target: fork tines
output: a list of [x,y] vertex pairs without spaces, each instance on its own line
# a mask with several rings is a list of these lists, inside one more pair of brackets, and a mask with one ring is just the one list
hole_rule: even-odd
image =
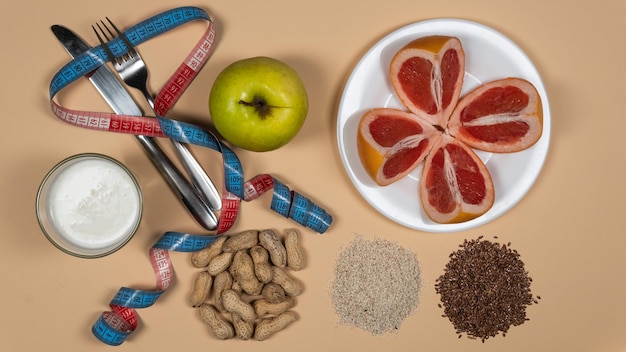
[[[114,29],[115,33],[109,28],[105,22],[101,20],[100,23],[96,23],[97,28],[98,26],[99,31],[92,24],[92,28],[106,53],[110,60],[110,61],[114,61],[119,64],[121,59],[116,57],[111,50],[107,43],[114,39],[117,36],[119,36],[128,50],[128,56],[133,57],[136,53],[133,46],[123,32],[122,33],[109,18],[105,17],[108,22],[112,27]],[[102,33],[102,36],[99,34]]]

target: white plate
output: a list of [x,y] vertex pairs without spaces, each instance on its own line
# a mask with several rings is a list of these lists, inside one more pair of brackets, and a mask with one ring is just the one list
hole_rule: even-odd
[[[409,228],[429,232],[450,232],[467,230],[487,223],[505,213],[521,200],[536,180],[545,160],[549,144],[551,121],[547,95],[539,73],[525,53],[508,38],[491,28],[470,21],[455,19],[435,19],[418,22],[401,28],[386,36],[370,49],[359,62],[347,82],[338,111],[337,131],[338,145],[343,163],[350,178],[360,193],[371,205],[388,218]],[[406,110],[397,98],[388,78],[388,69],[391,57],[410,40],[427,35],[442,35],[457,36],[461,41],[466,55],[466,69],[462,94],[485,82],[508,77],[523,78],[533,83],[541,96],[543,107],[543,135],[537,143],[525,151],[505,154],[477,153],[486,164],[493,179],[495,190],[495,201],[493,207],[485,214],[475,219],[460,224],[439,224],[430,220],[423,211],[419,200],[418,185],[422,167],[420,166],[405,178],[391,185],[384,187],[377,186],[362,167],[356,146],[357,127],[361,116],[371,108],[388,107]]]

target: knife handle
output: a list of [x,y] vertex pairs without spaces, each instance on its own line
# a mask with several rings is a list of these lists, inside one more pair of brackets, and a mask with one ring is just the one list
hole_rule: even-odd
[[[173,139],[170,139],[175,152],[190,178],[195,189],[205,202],[213,211],[217,211],[221,210],[221,198],[214,184],[208,175],[193,155],[189,149],[189,146]],[[145,86],[139,88],[154,113],[157,114],[154,103],[154,99]]]
[[208,175],[193,155],[190,150],[188,145],[174,140],[171,140],[174,150],[191,179],[194,186],[210,208],[215,211],[221,210],[221,198],[214,184]]
[[216,230],[218,221],[216,216],[198,194],[193,187],[165,154],[152,137],[137,135],[137,138],[146,151],[151,160],[160,172],[171,188],[179,199],[185,206],[198,223],[208,230]]

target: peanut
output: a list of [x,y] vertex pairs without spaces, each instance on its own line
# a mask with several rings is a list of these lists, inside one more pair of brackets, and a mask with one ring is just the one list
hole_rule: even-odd
[[262,285],[257,278],[254,272],[254,265],[251,257],[245,250],[240,250],[235,253],[231,267],[233,278],[238,281],[244,292],[251,295],[255,295],[259,294],[262,288]]
[[235,314],[239,315],[244,321],[251,322],[255,321],[257,317],[256,313],[253,307],[248,303],[243,300],[236,292],[231,289],[229,289],[222,292],[222,302],[226,311]]
[[248,230],[243,232],[228,236],[228,239],[224,242],[222,251],[226,252],[234,252],[245,249],[249,249],[258,243],[258,230]]
[[215,307],[206,303],[200,304],[199,312],[201,320],[208,324],[210,328],[212,333],[219,339],[225,340],[234,337],[235,333],[233,326],[217,311]]
[[263,247],[267,250],[270,256],[271,261],[274,265],[282,268],[286,266],[286,250],[284,246],[274,231],[270,229],[267,229],[260,232],[259,237],[259,241]]
[[231,320],[235,329],[235,333],[238,338],[242,340],[248,340],[253,337],[254,331],[254,323],[245,321],[237,314],[231,312]]
[[285,232],[285,246],[286,250],[287,262],[288,267],[295,271],[301,270],[304,266],[304,258],[303,251],[300,244],[298,232],[294,229],[287,229]]
[[193,266],[199,268],[206,267],[213,258],[222,252],[222,248],[223,244],[227,238],[226,236],[220,235],[212,244],[205,248],[201,250],[191,253],[191,261]]
[[273,283],[267,283],[263,288],[261,294],[265,300],[271,303],[279,303],[285,300],[286,297],[284,289],[280,285]]
[[233,258],[234,253],[228,252],[222,252],[211,260],[208,265],[208,272],[213,276],[215,276],[221,272],[227,269],[231,265]]
[[281,314],[274,318],[269,318],[261,320],[257,325],[254,335],[254,339],[261,341],[266,339],[287,327],[288,325],[297,320],[297,316],[295,312],[291,311],[288,311]]
[[189,298],[189,302],[192,307],[196,307],[206,301],[209,296],[209,294],[213,279],[211,275],[205,270],[196,274],[194,280],[193,289],[191,294]]
[[265,340],[298,319],[296,313],[290,310],[296,305],[296,297],[303,292],[304,287],[300,281],[291,276],[288,270],[298,271],[304,268],[305,257],[299,232],[295,229],[286,229],[282,234],[272,229],[249,230],[230,235],[218,235],[212,244],[203,250],[192,253],[191,260],[194,267],[205,268],[194,277],[192,290],[189,297],[190,305],[199,308],[200,318],[209,325],[211,333],[218,339],[229,339],[235,337],[242,340]]
[[257,316],[261,317],[267,315],[278,315],[294,307],[296,303],[295,298],[288,296],[282,302],[278,303],[271,303],[264,299],[260,299],[253,302],[253,306],[257,315]]
[[227,271],[223,271],[217,275],[214,279],[214,283],[213,294],[215,302],[214,303],[218,310],[225,311],[222,303],[222,292],[227,289],[231,289],[233,281],[231,274]]
[[231,289],[237,293],[237,294],[242,295],[244,292],[239,281],[237,280],[233,280],[233,281]]
[[250,250],[250,254],[253,261],[254,267],[254,271],[257,279],[263,283],[267,283],[271,281],[272,277],[272,273],[271,268],[269,261],[269,254],[265,248],[260,245],[254,245]]
[[273,272],[273,277],[272,282],[282,286],[286,294],[290,296],[296,296],[302,293],[302,286],[300,282],[293,278],[288,275],[286,271],[281,268],[275,266],[271,268]]

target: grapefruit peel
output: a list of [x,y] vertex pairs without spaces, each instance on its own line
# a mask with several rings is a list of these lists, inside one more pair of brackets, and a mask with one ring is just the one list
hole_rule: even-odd
[[[360,119],[357,135],[357,148],[362,166],[378,186],[387,186],[405,177],[423,163],[423,168],[418,191],[423,210],[433,222],[445,224],[466,222],[485,214],[494,205],[495,189],[488,169],[472,149],[498,153],[512,153],[524,150],[535,144],[541,137],[543,120],[541,99],[533,84],[521,78],[510,77],[483,83],[463,96],[461,92],[465,70],[465,55],[459,38],[435,35],[415,39],[399,50],[391,60],[389,71],[390,80],[395,93],[406,110],[390,108],[376,108],[365,112]],[[417,94],[427,95],[415,98]]]

